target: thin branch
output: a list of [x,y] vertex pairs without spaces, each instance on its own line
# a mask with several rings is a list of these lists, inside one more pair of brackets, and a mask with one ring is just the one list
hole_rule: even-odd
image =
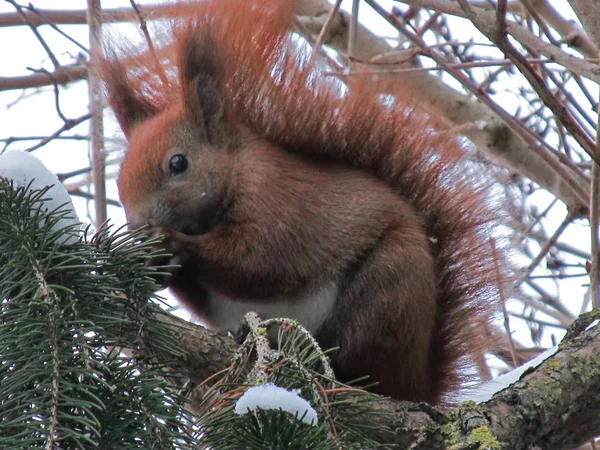
[[[516,355],[509,322],[508,315],[506,307],[506,296],[504,290],[504,288],[501,283],[498,288],[499,292],[500,300],[502,305],[504,320],[504,326],[513,364],[513,367],[517,367],[518,363]],[[501,271],[499,264],[500,259],[501,260],[494,242],[490,239],[489,241],[494,259],[494,269],[498,274],[498,279],[501,279],[500,273]]]
[[[556,297],[551,295],[543,288],[535,282],[532,278],[528,278],[525,282],[525,284],[539,294],[541,298],[540,301],[536,300],[528,301],[530,297],[520,297],[521,301],[527,305],[539,310],[544,313],[554,318],[562,324],[566,328],[577,317],[563,305]],[[541,300],[544,309],[539,308],[540,302]],[[548,311],[548,307],[553,309],[549,310]]]
[[575,215],[573,212],[569,212],[564,220],[544,245],[540,251],[529,265],[527,269],[520,274],[520,282],[522,282],[531,275],[531,274],[550,250],[553,247],[560,236],[571,222],[574,219]]
[[311,67],[314,63],[318,54],[321,52],[321,48],[329,30],[340,7],[342,0],[336,0],[336,2],[329,12],[326,20],[324,25],[321,30],[312,51],[312,55],[309,62],[309,67]]
[[54,139],[59,136],[65,131],[67,131],[87,120],[91,118],[91,113],[87,113],[75,119],[71,119],[68,123],[66,122],[60,128],[50,135],[41,140],[38,144],[28,148],[24,151],[31,152],[38,149],[42,147]]
[[60,107],[60,94],[57,81],[53,74],[45,69],[34,69],[28,67],[28,69],[35,73],[43,73],[47,75],[51,79],[53,87],[54,92],[55,104],[55,109],[59,117],[66,123],[70,121],[63,113]]
[[78,47],[84,52],[89,54],[89,50],[83,45],[76,40],[71,36],[63,31],[54,23],[50,20],[37,8],[30,4],[24,8],[26,8],[35,14],[36,14],[49,26],[58,33]]
[[34,24],[30,21],[28,15],[24,12],[22,7],[13,0],[4,0],[13,6],[22,17],[24,22],[27,24],[38,40],[46,52],[52,63],[56,72],[61,71],[61,65],[58,61],[53,53],[39,32]]
[[524,315],[512,312],[508,316],[524,320],[524,321],[536,324],[541,326],[552,327],[564,330],[565,326],[559,323],[554,323],[547,321]]
[[57,173],[55,174],[59,180],[63,183],[69,179],[75,177],[82,175],[89,175],[91,172],[92,168],[90,167],[85,167],[70,172],[62,173]]
[[[384,69],[373,71],[374,74],[379,73],[406,73],[417,72],[440,71],[445,71],[447,67],[458,69],[483,68],[492,67],[504,67],[515,66],[514,62],[508,59],[500,60],[478,61],[455,63],[449,63],[444,66],[437,65],[430,67],[408,67],[389,69]],[[353,61],[360,62],[366,65],[382,66],[389,65],[399,65],[415,57],[420,52],[407,50],[411,56],[398,60],[387,60],[383,61],[371,60],[360,60],[356,58],[352,58]],[[555,62],[547,59],[535,58],[526,58],[528,63],[537,65],[554,64]],[[362,69],[359,74],[366,73]],[[353,76],[352,72],[346,76]]]
[[[556,249],[562,251],[560,252],[565,252],[582,259],[590,259],[591,257],[590,253],[586,251],[578,249],[578,248],[566,243],[562,242],[555,242],[554,245]],[[529,235],[530,238],[540,240],[544,240],[546,236],[542,236],[542,235],[536,231],[532,231]]]
[[[6,138],[0,138],[0,142],[4,142],[4,145],[0,151],[0,154],[4,153],[11,144],[18,142],[33,140],[42,140],[47,139],[47,136],[13,136]],[[84,135],[71,135],[69,136],[56,136],[52,139],[57,140],[88,140],[90,136]]]
[[598,48],[590,39],[585,32],[575,21],[566,19],[564,15],[559,13],[553,5],[547,0],[530,0],[532,5],[535,9],[560,35],[565,43],[566,43],[572,48],[587,56],[594,58],[598,58]]
[[[55,24],[66,25],[87,24],[87,10],[60,10],[42,9],[36,8],[35,13],[29,11],[25,12],[29,21],[35,26],[47,25],[51,23]],[[137,19],[136,13],[130,8],[114,8],[103,10],[99,19],[104,23],[113,23],[118,22],[133,21]],[[165,5],[143,6],[139,8],[143,16],[156,18],[171,17],[177,14],[177,9],[171,4],[163,4]],[[26,23],[22,15],[15,13],[2,13],[0,16],[0,27],[21,26]]]
[[[545,218],[547,215],[558,202],[558,198],[554,198],[541,214],[534,215],[534,220],[529,223],[526,229],[519,233],[526,237],[530,237],[534,227],[540,223],[541,219]],[[540,236],[536,240],[545,239],[545,236]]]
[[[552,33],[544,20],[541,16],[537,9],[533,6],[529,0],[522,0],[524,6],[526,11],[534,20],[537,25],[542,31],[544,36],[548,41],[550,43],[558,47],[560,46],[560,42],[555,39]],[[593,57],[598,56],[594,55]]]
[[[84,191],[78,188],[73,188],[75,189],[68,189],[68,192],[71,196],[84,198],[88,200],[95,200],[95,195],[91,193],[87,192]],[[107,197],[106,202],[107,204],[113,206],[121,208],[122,206],[120,202],[116,200],[108,198]]]
[[138,6],[134,0],[129,0],[135,12],[139,22],[141,30],[148,46],[148,49],[154,61],[155,65],[155,71],[159,76],[164,86],[168,86],[169,82],[165,72],[163,66],[161,65],[151,38],[149,34],[146,21],[143,16]]
[[[519,299],[524,306],[530,307],[554,319],[558,322],[565,328],[571,324],[573,320],[573,314],[565,314],[554,307],[559,304],[556,300],[551,297],[546,295],[542,295],[542,299],[537,299],[530,296],[518,296]],[[539,286],[535,285],[531,279],[525,280],[525,284],[533,288],[541,289]]]
[[348,47],[347,54],[349,58],[352,58],[355,54],[356,45],[357,41],[358,19],[359,9],[360,0],[353,0],[352,4],[351,19],[349,26],[349,30]]

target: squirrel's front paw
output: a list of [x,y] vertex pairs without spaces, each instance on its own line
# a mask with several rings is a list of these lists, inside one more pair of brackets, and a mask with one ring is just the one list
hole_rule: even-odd
[[180,269],[186,259],[185,255],[186,253],[184,245],[177,237],[178,233],[160,228],[150,228],[145,233],[149,238],[157,241],[153,243],[152,256],[144,263],[148,267],[154,267],[158,271],[152,276],[158,284],[166,288],[169,285],[172,278]]

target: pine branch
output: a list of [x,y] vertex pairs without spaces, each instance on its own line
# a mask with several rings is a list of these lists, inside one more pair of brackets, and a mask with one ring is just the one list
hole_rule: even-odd
[[255,312],[247,313],[244,329],[249,329],[246,339],[224,373],[205,395],[200,410],[199,424],[203,434],[200,444],[217,449],[238,449],[241,445],[246,450],[280,449],[284,446],[290,450],[378,449],[384,447],[372,439],[373,431],[381,429],[372,419],[384,413],[370,407],[377,396],[360,389],[342,385],[336,381],[329,362],[311,334],[295,321],[284,319],[269,319],[262,322]]
[[[46,211],[45,197],[50,188],[32,190],[27,187],[17,187],[0,178],[0,334],[0,448],[140,448],[180,449],[190,447],[190,419],[183,408],[183,400],[174,386],[167,382],[169,364],[182,355],[173,338],[173,328],[160,320],[163,314],[156,303],[148,301],[156,288],[151,276],[155,271],[144,266],[152,241],[139,245],[139,236],[102,229],[92,239],[80,238],[77,224],[62,228],[56,226],[69,210]],[[134,356],[129,356],[119,350],[126,347],[135,348]]]

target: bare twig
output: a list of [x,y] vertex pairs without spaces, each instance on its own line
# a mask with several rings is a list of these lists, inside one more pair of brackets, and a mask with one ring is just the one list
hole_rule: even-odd
[[60,128],[50,135],[44,138],[37,144],[33,146],[26,149],[27,152],[31,152],[42,147],[51,141],[59,136],[65,131],[67,131],[87,120],[90,119],[91,115],[90,112],[75,119],[71,119],[69,122],[65,122]]
[[352,15],[350,23],[349,33],[348,46],[347,54],[349,58],[353,57],[355,53],[357,38],[358,20],[359,8],[360,0],[353,0],[352,5]]
[[320,53],[322,45],[333,22],[335,18],[336,14],[340,7],[342,0],[336,0],[336,2],[329,12],[327,19],[323,27],[320,32],[316,42],[313,48],[311,57],[309,63],[310,68],[314,63],[318,54]]
[[[95,198],[94,194],[87,192],[77,188],[73,189],[68,188],[68,194],[75,197],[79,197],[84,198],[88,200],[95,200]],[[106,200],[106,204],[117,207],[121,207],[122,206],[120,202],[116,200],[108,198]]]
[[[527,286],[531,288],[539,294],[543,303],[559,313],[560,315],[551,312],[549,315],[553,317],[563,324],[566,327],[574,320],[576,316],[563,305],[557,298],[557,297],[550,294],[530,277],[525,282]],[[534,303],[528,303],[523,299],[522,299],[524,303],[526,303],[535,308],[537,308],[534,301]],[[547,314],[549,312],[543,311]]]
[[[35,140],[42,140],[47,139],[47,136],[13,136],[6,138],[0,138],[0,142],[4,142],[4,147],[0,150],[0,154],[4,153],[10,145],[16,142]],[[56,136],[52,139],[57,140],[88,140],[90,136],[84,135],[72,135],[70,136]]]
[[[445,71],[447,67],[458,69],[485,68],[488,67],[505,67],[514,66],[514,62],[507,59],[502,60],[478,61],[455,63],[449,63],[445,66],[419,67],[408,67],[389,69],[384,68],[371,73],[409,73],[416,72],[439,71]],[[391,65],[399,65],[413,58],[417,52],[413,51],[409,51],[411,55],[400,60],[390,61],[382,61],[372,60],[368,61],[352,58],[352,60],[368,65],[380,66]],[[526,58],[527,62],[534,65],[553,64],[554,62],[548,59],[532,58]],[[360,74],[366,73],[366,70],[361,70]],[[354,72],[350,72],[347,76],[352,76]]]
[[529,0],[532,6],[561,36],[563,40],[571,47],[577,50],[583,54],[592,58],[598,58],[598,46],[592,42],[585,32],[575,21],[568,20],[561,14],[557,10],[548,0]]
[[168,86],[169,82],[163,67],[160,62],[151,38],[148,31],[147,24],[138,6],[134,0],[129,0],[137,16],[140,26],[140,28],[145,38],[149,51],[153,58],[155,65],[156,72],[159,76],[164,86]]
[[46,17],[43,12],[33,6],[33,5],[29,4],[28,6],[23,6],[35,14],[37,14],[44,22],[58,33],[78,47],[87,54],[90,51],[83,45],[76,40],[71,36],[63,31],[54,23]]
[[556,230],[552,236],[547,241],[525,271],[521,273],[520,278],[521,282],[528,278],[535,269],[550,250],[563,232],[572,221],[576,215],[572,212],[569,212],[564,220]]
[[[518,361],[515,354],[515,350],[509,323],[508,315],[506,307],[506,296],[502,284],[500,284],[498,288],[499,290],[499,294],[502,305],[504,320],[504,326],[513,364],[513,368],[518,366]],[[501,272],[499,265],[500,257],[494,242],[490,238],[489,243],[491,247],[494,258],[494,268],[497,273]],[[499,274],[499,280],[501,277]]]
[[13,6],[22,17],[24,22],[27,24],[38,40],[46,52],[54,67],[57,72],[61,70],[61,65],[56,58],[54,54],[49,47],[41,35],[38,31],[36,27],[29,19],[28,15],[24,12],[22,7],[17,3],[13,0],[4,0]]
[[[555,306],[559,306],[564,309],[557,300],[547,295],[541,295],[541,299],[537,299],[532,296],[518,296],[519,299],[524,306],[528,306],[554,319],[565,328],[572,322],[574,318],[572,314],[565,314],[558,310]],[[530,279],[527,279],[524,283],[538,291],[545,292],[540,287]]]
[[55,109],[59,117],[66,123],[70,121],[63,113],[60,107],[60,94],[57,80],[56,79],[53,74],[48,71],[44,69],[39,69],[27,68],[36,73],[43,73],[47,75],[52,82],[54,92],[55,104]]
[[[529,316],[512,312],[508,316],[524,320],[529,323],[533,323],[542,326],[552,327],[565,330],[565,326],[559,323],[554,323]],[[511,358],[514,356],[517,356],[512,353]]]

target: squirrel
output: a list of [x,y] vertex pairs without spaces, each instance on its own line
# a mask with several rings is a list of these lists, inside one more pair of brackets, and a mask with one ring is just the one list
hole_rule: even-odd
[[163,246],[174,256],[170,262],[178,265],[168,283],[176,297],[209,327],[224,331],[235,329],[247,311],[257,311],[261,317],[291,317],[303,324],[324,348],[339,348],[330,355],[336,376],[343,381],[367,375],[377,384],[372,391],[398,399],[439,403],[449,393],[457,389],[490,344],[479,330],[490,322],[503,278],[489,237],[496,219],[486,196],[486,184],[466,165],[463,146],[447,125],[419,103],[418,92],[375,79],[372,74],[355,72],[339,76],[324,73],[330,68],[324,56],[311,55],[294,34],[295,0],[211,0],[176,5],[169,41],[162,49],[121,57],[108,47],[100,63],[108,101],[128,142],[116,184],[131,229],[148,226],[150,235],[164,235]]

